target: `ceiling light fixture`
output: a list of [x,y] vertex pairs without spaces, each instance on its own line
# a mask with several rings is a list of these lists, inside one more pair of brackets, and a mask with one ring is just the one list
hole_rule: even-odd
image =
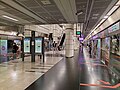
[[116,3],[116,5],[120,5],[120,0]]
[[97,14],[93,14],[93,16],[99,16],[99,13],[95,13]]
[[92,19],[97,19],[99,17],[93,16]]
[[42,2],[41,0],[42,4],[47,5],[51,4],[50,0],[42,0]]
[[107,16],[103,16],[105,17],[99,22],[97,26],[95,26],[93,30],[88,34],[84,41],[88,40],[90,37],[89,36],[102,24],[108,17],[112,15],[113,12],[119,8],[120,4],[120,0],[112,7],[111,11],[110,9],[109,12],[105,15]]
[[104,16],[104,19],[106,19],[110,16],[105,15],[107,16]]
[[115,6],[106,14],[109,16],[120,6]]
[[104,15],[104,17],[97,25],[91,32],[90,34],[91,34],[104,22],[116,9],[120,6],[116,6],[119,2],[120,4],[120,0],[119,0],[117,4],[114,6],[112,8],[107,14],[105,17]]
[[2,17],[15,21],[20,21],[16,19],[5,15],[2,15]]

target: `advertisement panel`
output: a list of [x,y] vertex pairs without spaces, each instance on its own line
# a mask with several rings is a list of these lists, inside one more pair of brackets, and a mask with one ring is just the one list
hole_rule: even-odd
[[35,38],[35,53],[42,53],[42,38]]
[[7,60],[7,40],[0,40],[0,49],[1,59],[0,57],[1,61],[0,62],[6,62]]
[[30,53],[30,38],[25,38],[24,41],[24,53]]

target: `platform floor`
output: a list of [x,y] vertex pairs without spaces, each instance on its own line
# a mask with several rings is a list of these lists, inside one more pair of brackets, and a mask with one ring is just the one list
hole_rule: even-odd
[[31,63],[30,57],[25,57],[25,61],[23,63],[21,59],[19,59],[14,60],[4,63],[0,64],[0,90],[24,90],[26,88],[35,81],[43,75],[56,64],[61,60],[62,60],[63,56],[60,56],[64,54],[64,51],[56,52],[52,52],[52,51],[50,52],[46,52],[45,54],[46,58],[45,56],[45,62],[43,65],[39,58],[40,57],[36,56],[36,61],[35,63]]
[[100,60],[92,59],[94,58],[89,58],[89,56],[86,49],[84,47],[83,52],[75,51],[75,56],[72,58],[64,58],[51,69],[41,77],[38,79],[28,87],[24,90],[120,90],[120,82],[118,78],[119,77],[116,77],[116,81],[113,75],[112,77],[111,71],[104,65],[100,63]]

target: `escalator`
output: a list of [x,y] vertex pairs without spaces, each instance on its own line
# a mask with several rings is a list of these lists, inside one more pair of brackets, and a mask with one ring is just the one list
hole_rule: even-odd
[[58,49],[60,52],[62,48],[65,41],[65,33],[63,33],[59,44],[58,47]]

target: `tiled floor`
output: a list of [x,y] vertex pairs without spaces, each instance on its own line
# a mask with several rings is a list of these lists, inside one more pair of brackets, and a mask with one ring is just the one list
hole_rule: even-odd
[[[30,61],[30,57],[26,57],[24,62],[21,61],[21,59],[16,60],[8,62],[9,63],[4,63],[0,64],[0,90],[23,90],[27,87],[32,83],[35,81],[51,68],[63,58],[64,57],[62,57],[46,56],[45,59],[45,63],[43,64],[41,63],[40,65],[40,60],[38,56],[36,56],[36,61],[35,63],[31,63]],[[54,52],[50,51],[52,52],[47,52],[44,54],[52,54],[50,55],[54,54],[58,55],[60,54],[64,54],[64,51],[56,52],[56,51]]]
[[120,84],[119,79],[116,81],[114,81],[115,83],[110,82],[114,80],[114,78],[111,74],[111,71],[104,65],[99,62],[101,61],[96,59],[90,58],[88,57],[90,56],[84,47],[83,52],[81,50],[78,54],[78,51],[75,51],[75,56],[71,58],[64,58],[57,64],[51,69],[46,73],[43,75],[28,87],[24,90],[120,90]]
[[35,81],[35,82],[25,89],[26,90],[78,90],[79,88],[79,75],[78,60],[78,51],[75,51],[75,56],[72,58],[64,58],[51,69],[41,77]]

